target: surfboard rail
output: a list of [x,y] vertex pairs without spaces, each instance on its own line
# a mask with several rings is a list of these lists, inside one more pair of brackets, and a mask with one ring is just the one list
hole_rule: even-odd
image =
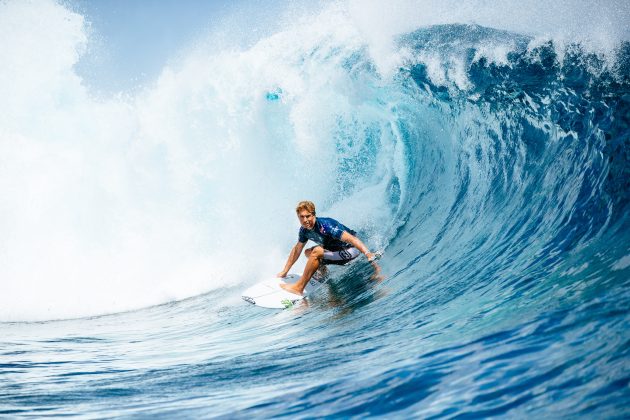
[[293,273],[284,278],[273,277],[259,282],[242,292],[242,299],[256,306],[272,309],[284,309],[291,308],[300,301],[304,299],[317,288],[322,284],[316,281],[312,280],[307,285],[302,296],[290,292],[279,286],[282,284],[294,284],[301,276]]

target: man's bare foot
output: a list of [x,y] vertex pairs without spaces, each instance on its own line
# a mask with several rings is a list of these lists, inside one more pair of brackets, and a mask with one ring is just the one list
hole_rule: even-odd
[[294,285],[292,284],[280,283],[280,287],[289,292],[297,295],[302,296],[302,294],[300,290]]

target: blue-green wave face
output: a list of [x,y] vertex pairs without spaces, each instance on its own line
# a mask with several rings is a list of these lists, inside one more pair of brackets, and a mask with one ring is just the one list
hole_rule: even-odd
[[[0,3],[0,55],[8,65],[0,66],[0,316],[7,337],[0,347],[15,384],[37,378],[40,388],[0,387],[0,405],[24,413],[41,406],[38,415],[66,413],[80,402],[85,414],[101,417],[150,414],[201,416],[403,417],[460,416],[624,417],[628,403],[628,321],[630,269],[629,217],[630,69],[628,6],[621,4],[515,2],[499,10],[481,2],[460,3],[399,1],[387,7],[377,2],[347,2],[293,9],[253,36],[245,36],[237,15],[214,33],[187,46],[153,78],[123,93],[100,92],[82,64],[92,56],[93,36],[82,14],[55,3]],[[281,270],[297,237],[296,202],[306,199],[316,202],[318,216],[333,217],[353,229],[372,251],[381,250],[382,283],[371,280],[372,268],[363,260],[347,268],[331,267],[331,283],[304,305],[276,314],[240,301],[240,291]],[[66,346],[78,357],[49,368],[8,349],[18,344],[36,356]],[[75,375],[65,392],[55,388],[57,379]],[[302,271],[303,256],[292,271]]]

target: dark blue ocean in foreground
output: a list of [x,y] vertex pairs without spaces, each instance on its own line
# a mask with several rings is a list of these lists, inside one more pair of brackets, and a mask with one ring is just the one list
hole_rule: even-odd
[[[408,52],[405,64],[390,79],[379,76],[365,48],[333,52],[325,58],[346,74],[344,89],[359,88],[363,99],[355,115],[339,115],[330,134],[336,142],[338,173],[330,195],[318,204],[324,210],[360,189],[355,179],[381,169],[382,137],[396,137],[402,146],[391,153],[400,156],[405,172],[385,172],[387,198],[377,205],[392,209],[392,225],[382,232],[377,224],[360,226],[363,238],[384,237],[381,266],[387,279],[377,284],[370,280],[370,267],[364,260],[332,273],[331,282],[305,305],[286,311],[262,310],[239,299],[246,284],[233,285],[187,299],[134,311],[87,318],[39,322],[7,322],[0,324],[0,415],[7,417],[79,416],[86,418],[137,417],[182,418],[356,417],[413,418],[627,418],[630,414],[630,222],[630,46],[622,43],[611,58],[591,53],[579,44],[559,46],[550,41],[532,48],[527,36],[477,26],[446,25],[419,29],[396,39],[400,48]],[[290,89],[280,86],[261,97],[268,123],[278,129]],[[511,46],[504,60],[496,62],[483,55],[490,43]]]

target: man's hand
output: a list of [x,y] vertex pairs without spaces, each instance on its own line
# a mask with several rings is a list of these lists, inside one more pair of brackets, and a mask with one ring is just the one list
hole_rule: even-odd
[[287,276],[288,272],[299,257],[306,243],[306,242],[303,243],[298,241],[294,246],[291,251],[288,258],[283,270],[277,274],[277,278],[284,278]]
[[381,274],[381,270],[379,266],[376,262],[376,261],[380,256],[381,255],[369,252],[365,254],[369,262],[370,262],[374,269],[374,274],[370,278],[374,281],[381,282],[385,277]]

